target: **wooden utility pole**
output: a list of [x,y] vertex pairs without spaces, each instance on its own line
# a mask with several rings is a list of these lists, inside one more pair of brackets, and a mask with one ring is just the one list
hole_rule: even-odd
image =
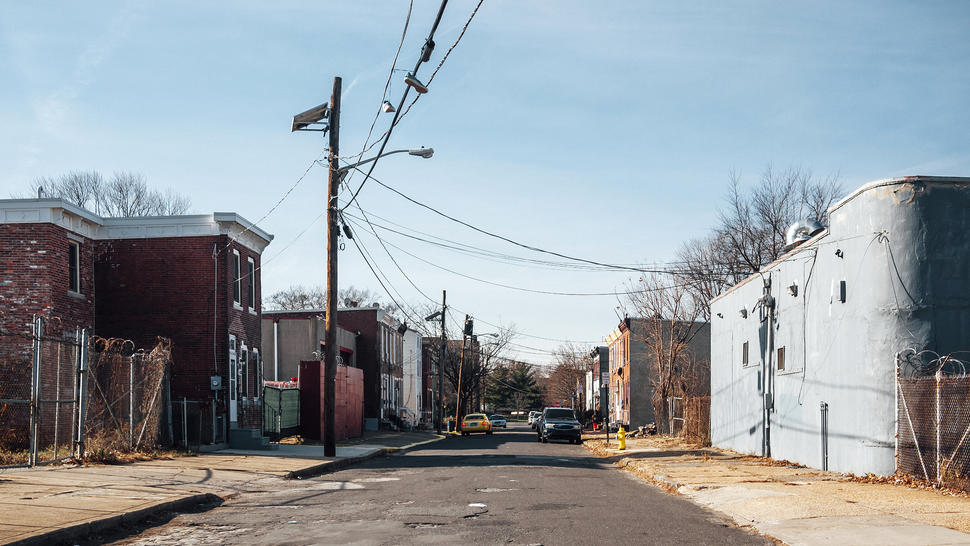
[[443,401],[442,397],[443,389],[443,383],[442,374],[446,356],[446,346],[447,342],[446,331],[446,315],[447,311],[446,300],[446,290],[442,290],[441,327],[441,338],[439,358],[436,372],[437,378],[436,424],[436,433],[440,435],[442,431],[443,405]]
[[463,416],[461,414],[461,399],[460,401],[462,382],[462,373],[464,365],[465,354],[466,338],[472,335],[471,322],[471,317],[466,314],[463,332],[461,352],[459,361],[458,380],[456,392],[456,430],[460,432],[461,430],[461,420]]
[[329,185],[327,205],[327,260],[324,375],[324,406],[323,410],[324,428],[324,457],[336,457],[335,420],[335,383],[337,359],[337,303],[338,281],[337,242],[339,231],[337,201],[340,179],[338,160],[339,154],[339,126],[342,79],[335,76],[330,104],[328,129],[329,133],[329,151],[328,155],[329,173]]

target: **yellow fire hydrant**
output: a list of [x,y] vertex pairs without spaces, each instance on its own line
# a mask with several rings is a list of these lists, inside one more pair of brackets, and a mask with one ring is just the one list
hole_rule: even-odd
[[617,433],[617,437],[619,445],[619,450],[626,450],[626,439],[625,429],[621,426],[620,426]]

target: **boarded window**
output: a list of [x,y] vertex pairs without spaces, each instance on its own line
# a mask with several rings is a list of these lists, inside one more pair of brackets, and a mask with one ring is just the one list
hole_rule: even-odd
[[785,371],[785,347],[779,347],[777,350],[777,370],[781,371]]
[[742,345],[742,351],[741,358],[743,367],[749,365],[749,342],[745,341]]

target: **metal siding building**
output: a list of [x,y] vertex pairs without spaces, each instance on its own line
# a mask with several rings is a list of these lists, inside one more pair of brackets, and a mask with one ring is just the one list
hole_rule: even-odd
[[[754,454],[763,453],[766,428],[770,456],[820,468],[827,457],[827,468],[840,472],[890,474],[895,471],[896,402],[895,355],[906,348],[931,349],[942,354],[970,347],[970,243],[970,178],[908,177],[873,182],[861,187],[828,210],[831,226],[712,301],[711,436],[714,445]],[[823,453],[821,404],[827,404],[827,451]],[[767,291],[775,301],[775,313],[769,320],[766,306],[758,303]],[[763,409],[773,404],[766,423]],[[778,367],[783,348],[783,370]]]

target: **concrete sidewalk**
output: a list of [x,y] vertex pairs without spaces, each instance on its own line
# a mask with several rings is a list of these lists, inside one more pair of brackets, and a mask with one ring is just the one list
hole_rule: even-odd
[[335,458],[324,458],[322,446],[296,445],[281,445],[279,450],[265,451],[224,450],[168,460],[155,460],[123,465],[99,465],[8,470],[0,473],[0,543],[45,543],[67,541],[92,533],[103,532],[120,525],[132,523],[159,512],[189,510],[201,505],[216,504],[241,493],[259,490],[267,480],[277,481],[283,478],[298,478],[333,471],[366,459],[442,439],[431,433],[369,433],[359,444],[338,446]]
[[930,489],[918,489],[887,483],[865,483],[840,474],[769,461],[714,448],[698,448],[675,439],[657,436],[627,440],[627,450],[619,452],[615,436],[607,447],[601,436],[586,436],[585,446],[595,453],[657,485],[684,495],[697,503],[728,515],[738,524],[792,545],[877,544],[913,545],[970,544],[970,498],[952,495]]

